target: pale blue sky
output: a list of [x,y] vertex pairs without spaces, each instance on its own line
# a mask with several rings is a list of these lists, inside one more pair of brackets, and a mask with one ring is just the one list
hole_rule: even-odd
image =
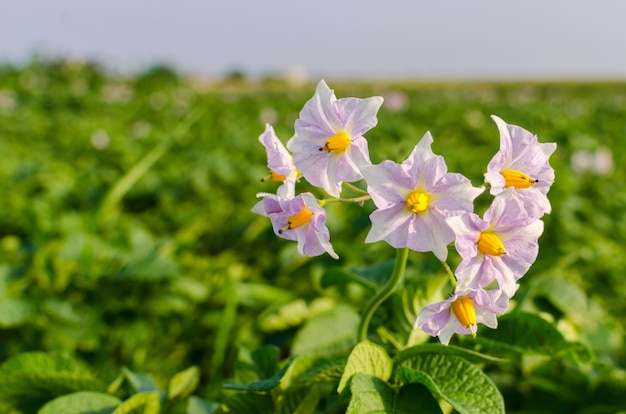
[[235,68],[254,75],[279,73],[298,66],[314,77],[375,78],[626,78],[626,0],[460,0],[456,1],[388,0],[319,0],[303,2],[292,0],[112,0],[95,2],[87,0],[3,1],[0,7],[0,62],[23,62],[36,52],[49,56],[78,55],[99,60],[113,68],[136,70],[161,61],[183,71],[219,76]]

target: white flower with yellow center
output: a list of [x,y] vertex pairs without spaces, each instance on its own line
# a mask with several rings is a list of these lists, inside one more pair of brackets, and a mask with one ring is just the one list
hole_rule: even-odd
[[488,164],[487,173],[485,173],[485,181],[491,185],[490,192],[494,196],[509,188],[514,188],[515,196],[521,200],[530,216],[538,218],[551,212],[551,206],[547,194],[555,178],[554,171],[549,162],[549,158],[556,149],[556,143],[539,143],[536,135],[518,126],[505,123],[501,118],[491,115],[500,132],[500,148]]
[[295,124],[295,135],[287,142],[287,147],[293,154],[295,165],[307,181],[313,185],[322,188],[329,194],[335,197],[340,196],[342,182],[355,182],[363,179],[360,168],[365,165],[371,165],[367,142],[362,135],[377,124],[376,114],[383,102],[383,97],[372,97],[364,99],[354,98],[338,99],[322,79],[317,86],[315,94],[304,106]]

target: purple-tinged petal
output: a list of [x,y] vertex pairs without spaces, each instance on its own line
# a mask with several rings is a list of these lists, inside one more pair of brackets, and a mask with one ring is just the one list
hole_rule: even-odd
[[[336,197],[340,196],[342,182],[354,182],[363,178],[359,167],[371,164],[367,143],[362,134],[377,124],[376,113],[382,103],[382,98],[374,97],[365,99],[347,98],[337,100],[333,92],[322,79],[318,84],[314,96],[305,104],[295,125],[295,134],[287,144],[287,148],[292,151],[295,165],[309,183],[322,188],[332,196]],[[342,144],[332,149],[326,148],[326,142],[332,137],[342,135],[346,134],[345,146]]]
[[498,117],[492,115],[500,133],[500,149],[490,161],[484,180],[491,185],[490,193],[495,196],[504,190],[506,183],[502,173],[507,170],[514,170],[519,171],[527,175],[532,179],[537,181],[534,185],[527,188],[516,188],[515,193],[523,203],[525,208],[532,217],[538,218],[547,213],[551,213],[551,207],[546,195],[554,180],[554,171],[549,163],[549,158],[556,149],[556,143],[539,143],[537,137],[528,131],[518,126],[508,124]]
[[447,217],[446,222],[455,234],[455,247],[462,259],[468,260],[477,256],[478,254],[477,242],[481,232],[489,228],[489,223],[481,219],[474,213],[466,213],[457,216]]
[[[260,193],[256,196],[264,198],[253,207],[252,211],[258,214],[269,217],[275,234],[284,239],[297,241],[298,252],[303,255],[310,256],[317,256],[327,251],[332,258],[338,258],[329,241],[329,232],[325,224],[326,215],[324,209],[320,207],[313,195],[309,193],[303,193],[293,198],[288,199],[277,195],[265,193]],[[302,212],[305,207],[312,213],[307,223],[302,221],[297,226],[291,227],[290,218]]]
[[[422,252],[431,251],[441,260],[446,260],[448,251],[447,245],[454,240],[454,233],[445,221],[446,217],[473,211],[473,200],[483,190],[472,187],[470,181],[459,174],[448,173],[443,157],[434,154],[431,149],[432,136],[427,132],[401,166],[388,160],[378,165],[363,167],[362,171],[368,186],[368,192],[377,207],[386,213],[375,212],[370,216],[372,223],[371,235],[365,241],[385,240],[395,247],[408,247],[413,250]],[[398,214],[402,218],[394,218],[392,214]]]
[[448,324],[451,316],[450,305],[456,297],[452,297],[443,301],[432,304],[424,307],[418,316],[414,324],[415,329],[418,327],[430,335],[437,336],[442,329]]
[[445,221],[446,216],[435,208],[430,208],[427,212],[417,215],[413,215],[412,225],[409,229],[408,241],[407,246],[412,250],[422,252],[432,251],[439,260],[444,261],[447,259],[448,250],[447,246],[454,240],[454,233]]
[[412,219],[414,214],[406,209],[404,205],[398,204],[385,209],[378,209],[370,214],[370,219],[372,223],[372,227],[367,236],[365,242],[370,243],[383,240],[390,244],[393,248],[400,248],[407,247],[407,240]]
[[411,177],[402,166],[390,160],[386,160],[379,164],[360,168],[368,186],[368,191],[375,205],[380,209],[384,209],[388,208],[392,205],[404,204],[409,193],[415,187],[412,183]]
[[352,136],[359,136],[363,134],[376,126],[378,121],[376,115],[383,102],[383,98],[378,96],[363,99],[351,98],[341,98],[337,103],[338,111],[346,128]]

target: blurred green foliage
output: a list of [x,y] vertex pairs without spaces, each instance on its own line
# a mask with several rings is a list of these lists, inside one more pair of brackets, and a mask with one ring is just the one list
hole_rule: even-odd
[[[341,259],[299,257],[293,243],[274,237],[268,219],[251,214],[257,191],[275,191],[275,184],[259,182],[267,174],[265,153],[257,138],[269,121],[284,143],[293,133],[293,123],[317,82],[294,86],[281,79],[207,79],[184,77],[162,66],[131,77],[112,74],[93,63],[60,60],[0,68],[0,363],[27,351],[65,352],[80,360],[103,382],[132,381],[133,372],[150,372],[155,383],[141,403],[191,367],[199,367],[199,379],[186,412],[212,412],[217,407],[209,401],[226,401],[237,393],[223,384],[271,380],[277,362],[298,353],[324,353],[325,358],[346,357],[354,344],[349,335],[319,337],[319,325],[338,323],[351,328],[395,251],[384,243],[364,244],[373,205],[328,205],[330,239]],[[568,340],[586,347],[587,358],[575,352],[555,361],[539,362],[525,354],[509,366],[486,364],[485,371],[500,388],[509,412],[531,412],[596,407],[596,412],[612,412],[626,389],[626,346],[624,342],[626,243],[626,146],[626,82],[584,83],[477,82],[469,83],[353,82],[326,80],[339,97],[385,96],[377,127],[367,133],[372,162],[402,161],[427,130],[434,135],[433,151],[445,157],[449,171],[463,173],[479,186],[488,161],[499,148],[498,131],[488,115],[493,114],[536,133],[542,142],[557,142],[558,148],[551,161],[557,176],[549,195],[554,210],[545,219],[538,260],[523,280],[515,301],[516,310],[539,314]],[[411,330],[412,320],[428,298],[440,295],[445,273],[433,256],[411,253],[405,288],[376,313],[374,337],[390,351],[427,340]],[[266,345],[277,348],[273,363],[246,378],[241,355]],[[489,333],[484,342],[456,339],[465,348],[489,347]],[[477,199],[478,214],[489,206],[489,196]],[[546,406],[537,406],[545,395],[560,395]],[[345,268],[367,280],[358,284]],[[567,361],[582,358],[584,369]],[[426,274],[431,280],[427,286],[420,282]],[[314,401],[329,392],[321,388]],[[112,399],[99,395],[105,405]],[[322,198],[321,190],[309,189]]]

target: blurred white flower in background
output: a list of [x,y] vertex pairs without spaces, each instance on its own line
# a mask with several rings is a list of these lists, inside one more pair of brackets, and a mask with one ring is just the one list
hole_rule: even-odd
[[278,119],[278,112],[273,108],[269,107],[265,107],[260,111],[259,118],[262,124],[270,124],[272,125],[277,123]]
[[144,120],[140,120],[136,122],[131,126],[131,134],[133,138],[138,139],[142,139],[148,137],[152,130],[151,124]]
[[100,129],[93,132],[91,136],[91,142],[94,148],[99,149],[97,150],[102,150],[108,147],[110,143],[110,138],[108,133],[104,129]]
[[12,112],[17,106],[18,101],[17,100],[17,94],[13,90],[9,89],[0,89],[0,111],[5,112]]
[[383,104],[386,109],[392,112],[398,112],[408,108],[409,104],[408,96],[404,93],[399,91],[391,91],[383,94],[384,102]]
[[601,146],[592,152],[584,150],[579,150],[574,152],[571,157],[571,165],[574,171],[581,173],[591,173],[600,176],[608,176],[613,173],[614,167],[613,155],[611,149],[605,146]]
[[289,67],[284,74],[284,77],[288,85],[292,87],[300,87],[304,85],[309,79],[309,77],[306,69],[304,66],[297,65]]

